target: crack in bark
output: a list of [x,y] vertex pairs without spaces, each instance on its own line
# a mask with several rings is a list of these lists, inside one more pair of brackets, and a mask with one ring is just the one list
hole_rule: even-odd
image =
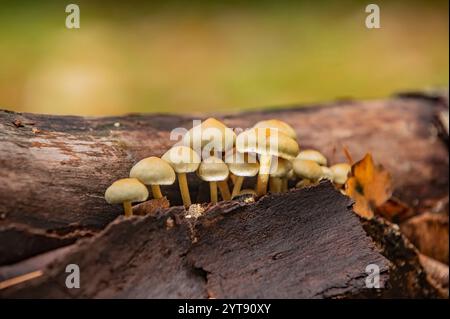
[[[367,290],[360,283],[366,264],[374,262],[379,264],[383,275],[388,271],[390,263],[378,253],[371,239],[361,227],[359,219],[348,209],[349,199],[336,191],[329,182],[323,182],[311,188],[293,190],[287,193],[267,195],[253,204],[222,202],[210,207],[208,212],[195,221],[198,241],[192,244],[188,222],[184,217],[184,207],[173,207],[154,216],[137,216],[127,219],[119,217],[97,236],[79,241],[67,256],[48,265],[44,275],[32,283],[0,292],[0,296],[43,296],[70,297],[183,298],[197,298],[296,297],[307,298],[312,297],[335,298],[368,296]],[[80,292],[62,292],[65,278],[64,266],[69,263],[79,264],[82,271],[83,283]],[[175,221],[174,227],[166,228],[167,217]],[[382,284],[390,282],[391,278],[382,275]],[[392,296],[399,296],[400,291],[394,291]],[[384,230],[388,226],[377,225]],[[410,271],[415,271],[414,264]]]

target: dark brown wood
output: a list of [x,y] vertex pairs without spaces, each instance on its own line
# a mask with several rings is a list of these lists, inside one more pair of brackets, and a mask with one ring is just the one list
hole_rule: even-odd
[[449,299],[449,269],[448,265],[440,262],[423,254],[419,254],[419,260],[422,266],[427,274],[428,281],[433,284],[444,298]]
[[[179,127],[190,128],[197,117],[164,115],[131,115],[120,117],[89,118],[85,117],[41,115],[0,111],[0,235],[18,226],[14,239],[10,237],[8,243],[28,241],[34,232],[47,235],[32,240],[46,242],[48,234],[53,238],[53,243],[66,244],[65,237],[81,238],[84,234],[101,230],[121,213],[121,207],[108,205],[103,198],[104,191],[115,179],[127,176],[132,165],[144,157],[163,154],[175,141],[170,140],[170,130]],[[382,100],[360,102],[354,101],[344,101],[316,106],[250,112],[230,115],[217,115],[229,126],[235,128],[246,128],[263,119],[276,118],[286,121],[295,128],[302,148],[317,148],[327,155],[331,163],[346,160],[341,149],[345,145],[356,160],[369,152],[392,173],[395,186],[395,195],[419,212],[429,209],[436,199],[442,199],[448,192],[448,147],[438,136],[435,124],[437,111],[448,108],[448,99],[420,94],[413,94]],[[14,262],[41,252],[33,248],[38,246],[25,243],[22,253],[2,257],[2,263]],[[193,198],[205,198],[199,190],[204,186],[194,175],[190,173],[189,182]],[[173,205],[181,204],[177,185],[162,188]],[[8,246],[4,251],[12,251]]]
[[420,259],[421,255],[414,245],[401,233],[398,226],[380,217],[376,217],[370,220],[362,220],[363,226],[369,236],[370,235],[384,256],[391,262],[390,273],[390,284],[391,288],[382,292],[382,298],[448,298],[448,289],[436,284],[433,278],[424,268]]
[[69,245],[75,242],[79,238],[83,235],[75,236],[71,235],[65,236],[58,236],[44,232],[46,231],[26,228],[24,225],[10,225],[1,229],[0,234],[0,264],[9,264],[28,258],[31,251],[33,254],[39,254],[63,246]]
[[[222,202],[207,209],[202,217],[195,219],[184,218],[184,209],[179,207],[171,208],[153,216],[137,216],[130,219],[119,218],[97,237],[79,241],[64,257],[52,262],[44,268],[44,276],[0,291],[0,297],[19,297],[148,298],[170,298],[174,297],[193,298],[333,298],[366,296],[368,290],[365,286],[366,266],[372,262],[380,267],[380,280],[382,288],[389,289],[389,272],[390,262],[380,254],[362,228],[358,218],[350,209],[351,200],[340,194],[328,181],[313,188],[293,190],[287,193],[267,196],[255,203],[240,201]],[[79,265],[82,279],[80,289],[67,289],[65,285],[65,266],[72,263]],[[373,296],[381,293],[377,290],[372,290]],[[35,270],[28,264],[27,271]],[[41,268],[43,262],[36,262]]]

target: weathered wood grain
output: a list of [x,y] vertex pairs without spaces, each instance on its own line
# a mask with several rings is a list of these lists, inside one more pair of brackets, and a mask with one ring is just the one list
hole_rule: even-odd
[[[15,239],[8,242],[25,241],[34,233],[44,234],[43,241],[49,241],[45,236],[71,236],[78,239],[84,234],[101,230],[121,213],[121,207],[108,205],[103,198],[104,190],[117,178],[126,177],[132,165],[144,157],[163,154],[175,141],[170,140],[170,130],[179,127],[191,128],[193,120],[201,117],[162,115],[131,115],[120,117],[91,118],[70,116],[56,116],[0,111],[0,234],[16,227],[20,228]],[[364,101],[344,101],[317,106],[259,111],[217,116],[232,128],[246,128],[263,119],[278,118],[287,122],[295,128],[302,148],[316,148],[323,152],[332,163],[345,160],[341,149],[345,145],[356,160],[369,152],[392,173],[396,196],[419,211],[426,211],[434,200],[448,195],[448,147],[439,137],[435,125],[436,111],[449,106],[445,99],[416,95],[405,95],[384,100]],[[30,248],[14,255],[2,257],[3,263],[12,263],[40,252]],[[200,181],[190,173],[189,182],[193,198],[202,198]],[[174,206],[180,202],[178,187],[174,186],[162,188]],[[7,246],[5,251],[11,251]]]
[[[351,200],[337,192],[329,182],[311,188],[293,190],[287,193],[267,196],[253,204],[236,201],[223,202],[209,208],[203,216],[197,219],[185,219],[183,208],[177,207],[166,210],[155,216],[135,217],[129,219],[119,218],[98,236],[80,241],[63,257],[44,268],[44,276],[34,280],[0,291],[0,297],[123,298],[320,298],[356,297],[368,293],[365,286],[366,266],[371,263],[378,264],[381,272],[381,291],[373,290],[373,295],[380,294],[382,290],[388,290],[390,262],[377,251],[373,242],[363,230],[358,218],[350,209]],[[79,265],[82,279],[80,289],[67,289],[65,285],[65,266],[71,263]],[[167,222],[168,217],[175,221],[174,226]]]

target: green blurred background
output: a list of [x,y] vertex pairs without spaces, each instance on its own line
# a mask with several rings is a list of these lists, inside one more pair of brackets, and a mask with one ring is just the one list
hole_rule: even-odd
[[[447,86],[449,77],[448,1],[250,1],[244,3],[236,1],[166,1],[159,3],[88,1],[0,1],[0,107],[18,111],[61,114],[105,115],[132,112],[205,112],[230,111],[332,100],[339,98],[370,98],[383,97],[397,91],[420,89],[432,86]],[[70,3],[79,4],[81,12],[81,29],[65,29],[65,6]],[[381,29],[366,29],[365,24],[365,6],[373,2],[381,7]]]

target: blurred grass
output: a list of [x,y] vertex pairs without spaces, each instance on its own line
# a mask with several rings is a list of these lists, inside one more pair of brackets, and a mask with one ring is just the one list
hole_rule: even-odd
[[20,111],[45,113],[102,115],[132,112],[196,112],[233,111],[270,106],[331,100],[344,97],[365,98],[383,97],[396,91],[448,85],[448,3],[444,1],[377,1],[381,8],[381,30],[365,29],[365,1],[290,2],[274,5],[267,1],[251,1],[246,4],[198,1],[185,5],[174,0],[157,5],[137,2],[113,3],[78,1],[81,11],[81,29],[69,30],[65,28],[65,2],[0,2],[0,8],[0,107]]

